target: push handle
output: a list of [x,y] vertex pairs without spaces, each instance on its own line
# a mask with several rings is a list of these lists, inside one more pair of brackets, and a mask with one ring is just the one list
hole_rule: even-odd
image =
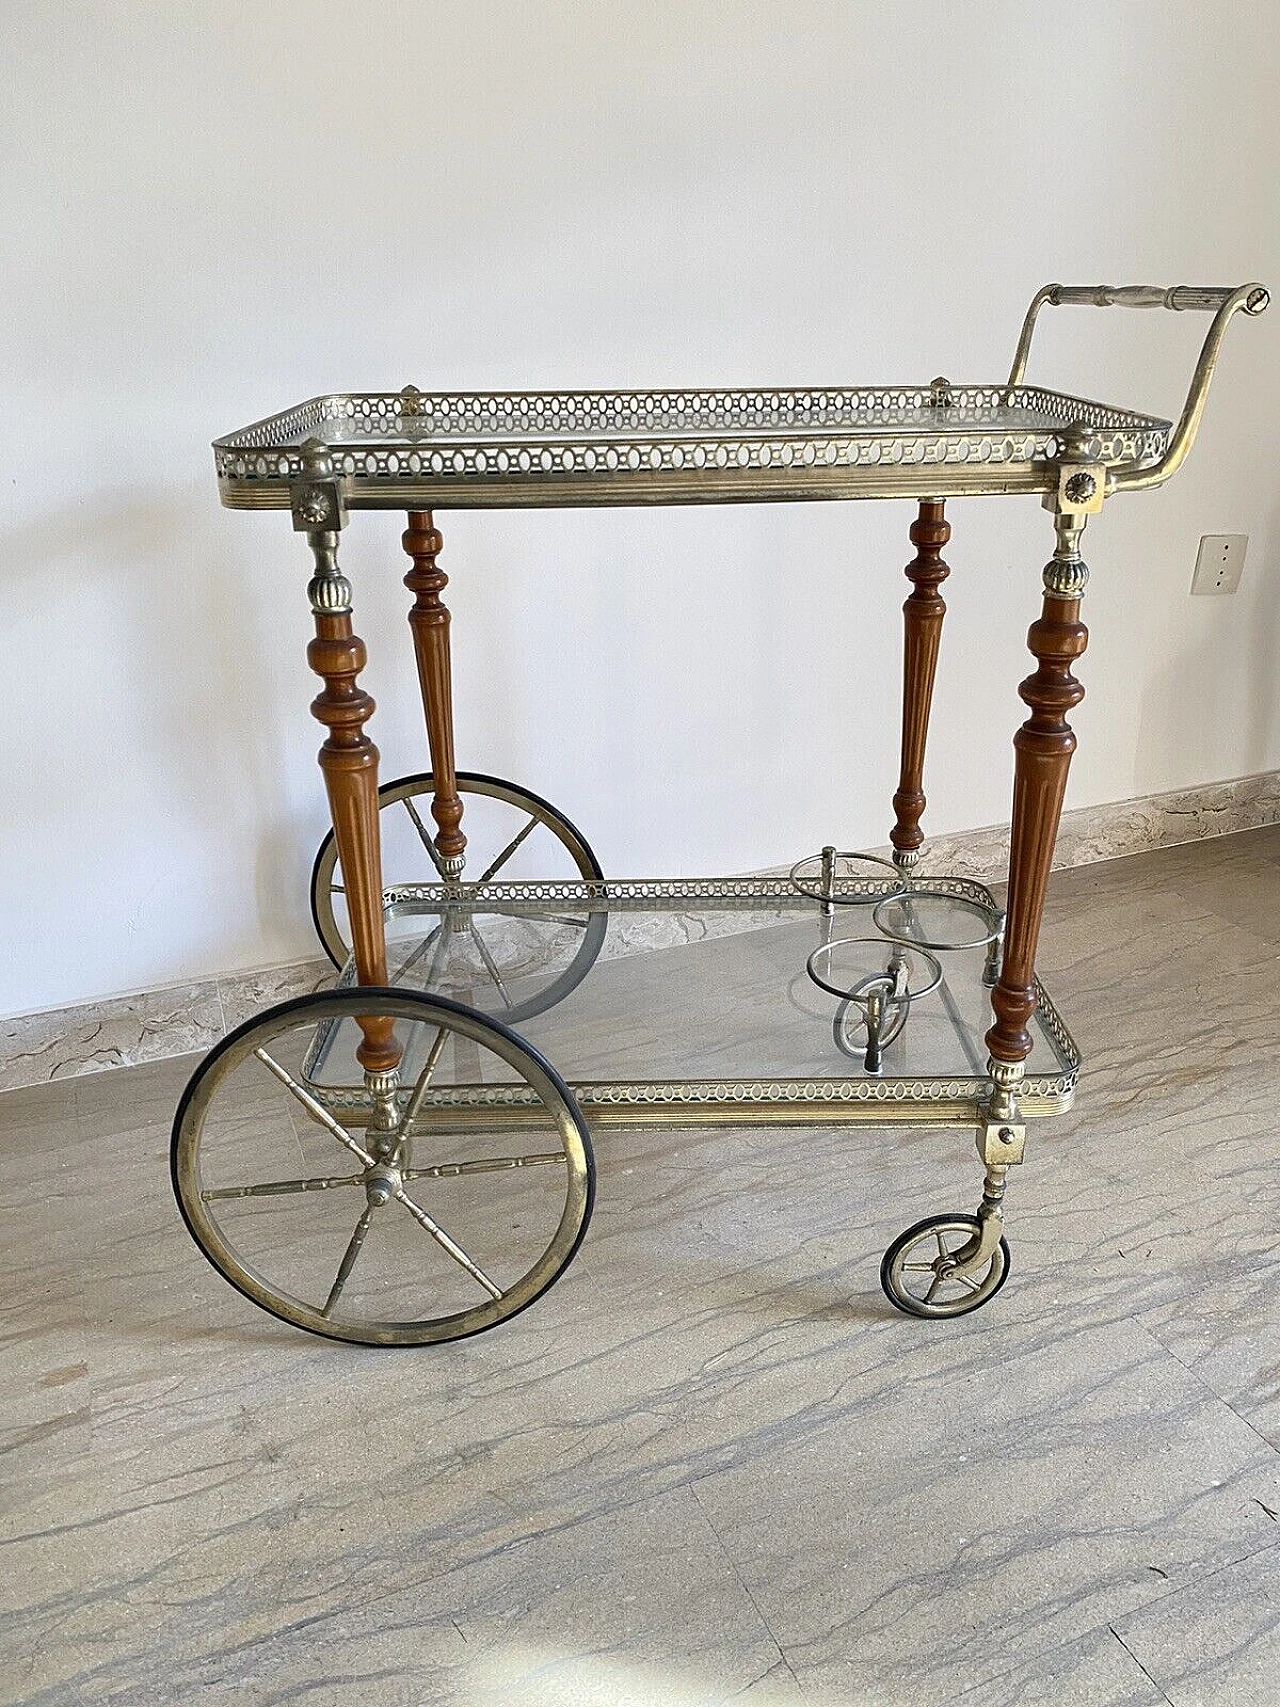
[[1044,305],[1155,308],[1212,312],[1214,316],[1195,367],[1184,407],[1160,460],[1148,469],[1119,469],[1108,478],[1109,490],[1148,488],[1163,483],[1177,470],[1193,444],[1227,324],[1237,311],[1259,316],[1269,306],[1269,292],[1261,284],[1249,283],[1236,287],[1180,286],[1169,288],[1144,285],[1126,286],[1066,286],[1054,283],[1042,287],[1033,298],[1024,321],[1009,379],[1010,390],[1023,384],[1037,314]]
[[[1116,287],[1108,285],[1092,286],[1067,286],[1054,284],[1045,288],[1044,300],[1055,306],[1116,306],[1138,308],[1159,307],[1181,311],[1218,311],[1236,294],[1236,287],[1199,287],[1180,285],[1170,289],[1145,285]],[[1268,292],[1260,285],[1246,286],[1251,294],[1243,305],[1246,312],[1257,315],[1265,309],[1269,300]]]

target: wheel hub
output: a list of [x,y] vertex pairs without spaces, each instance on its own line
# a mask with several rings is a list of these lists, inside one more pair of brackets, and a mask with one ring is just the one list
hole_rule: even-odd
[[386,1163],[379,1163],[366,1171],[365,1186],[367,1200],[371,1206],[380,1207],[395,1197],[403,1188],[402,1176],[399,1169]]

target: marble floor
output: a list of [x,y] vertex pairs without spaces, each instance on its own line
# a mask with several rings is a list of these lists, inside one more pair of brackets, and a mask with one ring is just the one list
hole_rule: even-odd
[[38,1707],[107,1702],[380,1707],[704,1707],[731,1701],[828,1707],[1254,1707],[1280,1701],[1280,1269],[1276,1105],[1280,1084],[1280,827],[1066,872],[1054,877],[1040,969],[1087,1055],[1076,1111],[1032,1128],[1027,1164],[1009,1185],[1010,1281],[986,1309],[952,1322],[918,1322],[891,1311],[877,1285],[881,1250],[910,1220],[975,1204],[980,1174],[968,1135],[778,1130],[602,1135],[598,1206],[579,1259],[542,1301],[490,1334],[425,1350],[368,1350],[307,1337],[257,1311],[202,1262],[172,1205],[166,1156],[172,1110],[193,1058],[76,1078],[0,1095],[4,1486],[0,1701]]

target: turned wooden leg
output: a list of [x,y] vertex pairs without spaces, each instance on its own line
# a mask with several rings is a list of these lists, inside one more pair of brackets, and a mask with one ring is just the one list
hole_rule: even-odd
[[[1087,630],[1078,617],[1088,571],[1079,555],[1079,537],[1085,522],[1084,515],[1057,515],[1055,521],[1059,544],[1044,573],[1045,593],[1041,618],[1031,625],[1027,641],[1039,668],[1019,686],[1019,694],[1032,713],[1014,737],[1015,768],[1006,933],[1002,969],[991,995],[995,1021],[985,1038],[996,1068],[1019,1068],[1033,1046],[1027,1023],[1035,1008],[1035,959],[1047,887],[1070,762],[1077,740],[1065,717],[1085,696],[1071,668],[1087,647]],[[1013,1074],[995,1071],[997,1086],[1012,1082]]]
[[[318,755],[329,799],[350,924],[352,945],[360,985],[386,985],[387,969],[378,822],[377,749],[363,730],[375,704],[356,682],[366,662],[365,646],[352,630],[351,587],[337,567],[338,532],[316,531],[307,533],[317,568],[308,590],[315,619],[316,637],[308,645],[308,661],[325,686],[310,708],[329,733]],[[364,1037],[356,1056],[368,1073],[389,1073],[399,1065],[400,1055],[393,1038],[394,1020],[370,1017],[359,1021]]]
[[437,826],[436,846],[444,870],[453,877],[460,873],[467,839],[460,829],[464,806],[457,789],[454,744],[450,644],[450,613],[439,597],[448,580],[435,561],[444,544],[430,512],[407,512],[408,526],[402,537],[403,546],[415,565],[404,577],[404,584],[416,595],[409,616],[413,637],[427,730],[434,787],[431,811]]
[[945,604],[937,589],[951,571],[940,555],[951,535],[942,500],[920,502],[918,517],[909,530],[918,555],[904,569],[914,588],[904,604],[904,661],[900,782],[892,800],[897,819],[890,833],[896,865],[907,871],[915,864],[924,838],[919,824],[927,800],[922,789],[924,755]]

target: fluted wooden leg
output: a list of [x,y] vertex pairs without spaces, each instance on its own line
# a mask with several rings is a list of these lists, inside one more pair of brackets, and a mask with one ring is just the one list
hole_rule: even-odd
[[1014,737],[1015,768],[1006,933],[1002,969],[991,996],[995,1020],[985,1039],[995,1064],[1021,1065],[1033,1043],[1027,1025],[1035,1007],[1035,959],[1047,888],[1070,762],[1077,741],[1066,716],[1085,696],[1071,668],[1087,647],[1087,630],[1078,617],[1088,571],[1078,552],[1084,516],[1057,516],[1058,546],[1044,573],[1045,589],[1042,614],[1029,630],[1028,643],[1039,668],[1019,686],[1019,694],[1032,713]]
[[[386,985],[387,972],[378,817],[377,777],[378,751],[363,729],[375,707],[372,699],[356,681],[367,660],[364,644],[352,631],[351,586],[337,569],[337,532],[309,533],[317,571],[308,588],[317,634],[308,647],[308,663],[325,684],[310,708],[329,733],[318,754],[329,800],[350,923],[352,946],[360,985]],[[399,1065],[400,1053],[393,1040],[394,1021],[372,1017],[358,1021],[364,1035],[356,1056],[368,1073],[390,1072]]]
[[908,532],[918,554],[904,569],[914,588],[904,604],[904,658],[900,781],[892,802],[897,819],[890,833],[895,862],[906,870],[915,865],[924,837],[919,823],[927,800],[922,788],[924,757],[945,603],[938,589],[951,571],[940,555],[952,532],[945,519],[943,501],[920,501],[918,517]]
[[434,787],[431,811],[437,827],[435,843],[444,869],[452,874],[460,872],[467,839],[460,828],[464,805],[457,790],[454,745],[450,642],[450,613],[439,597],[448,580],[435,561],[444,544],[430,511],[407,513],[408,526],[402,537],[404,548],[413,560],[413,567],[404,578],[404,583],[415,595],[415,603],[409,612],[427,730]]

